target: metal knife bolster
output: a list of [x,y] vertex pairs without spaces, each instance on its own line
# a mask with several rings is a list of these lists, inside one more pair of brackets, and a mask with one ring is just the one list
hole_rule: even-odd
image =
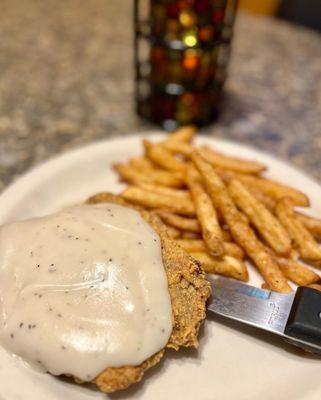
[[293,344],[315,353],[321,353],[321,292],[307,287],[299,287],[296,292],[288,294],[282,294],[250,286],[228,278],[218,277],[209,278],[213,286],[213,295],[208,305],[208,309],[215,313],[273,333],[281,336],[286,340]]

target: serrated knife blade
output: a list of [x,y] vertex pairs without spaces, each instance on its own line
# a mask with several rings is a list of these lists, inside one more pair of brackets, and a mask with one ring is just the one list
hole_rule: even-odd
[[[208,305],[208,310],[214,313],[270,332],[281,336],[288,341],[307,350],[317,353],[321,353],[321,292],[308,288],[299,288],[300,291],[284,294],[258,288],[228,278],[212,276],[208,278],[212,285],[213,289],[213,293]],[[313,304],[310,304],[312,299]]]

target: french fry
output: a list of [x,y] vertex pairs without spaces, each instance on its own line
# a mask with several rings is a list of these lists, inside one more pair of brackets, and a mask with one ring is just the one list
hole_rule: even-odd
[[[116,164],[115,169],[123,180],[134,186],[129,186],[123,193],[124,204],[134,204],[155,210],[161,217],[167,228],[169,236],[201,261],[206,270],[236,278],[248,280],[246,268],[242,262],[245,253],[254,263],[265,279],[265,288],[288,293],[291,289],[286,278],[299,285],[316,286],[321,290],[320,277],[311,269],[298,261],[299,256],[321,269],[321,249],[314,239],[321,239],[321,219],[310,217],[294,210],[293,206],[309,206],[309,199],[305,194],[295,188],[258,176],[266,167],[259,162],[248,161],[229,156],[205,146],[201,147],[197,152],[191,143],[195,133],[195,126],[186,126],[178,129],[161,142],[156,144],[144,141],[146,155],[129,160],[129,164]],[[291,234],[275,210],[283,202],[292,202],[290,207],[292,230],[294,221],[294,230]],[[110,194],[100,193],[90,198],[88,202],[92,203],[110,201]],[[265,246],[256,236],[250,225],[254,226],[259,234],[271,248]],[[291,248],[290,237],[295,245],[295,249]],[[194,200],[195,191],[199,201]],[[225,188],[224,181],[230,188]],[[289,196],[292,200],[284,199]]]
[[289,252],[288,258],[294,261],[297,261],[299,258],[299,253],[297,252],[298,251],[292,248],[290,254]]
[[195,215],[195,207],[193,203],[184,199],[177,199],[173,200],[173,197],[164,195],[156,194],[150,191],[137,187],[133,186],[129,186],[122,192],[121,196],[126,200],[132,203],[148,208],[163,208],[166,210],[171,211],[175,213],[186,215]]
[[186,163],[185,163],[178,159],[169,151],[164,147],[158,144],[153,144],[144,139],[144,144],[146,152],[146,156],[154,163],[166,170],[171,171],[175,171],[184,172],[186,169]]
[[[176,242],[188,252],[208,252],[208,249],[206,245],[203,240],[195,239],[194,240],[190,239],[191,240],[185,239],[181,239]],[[241,260],[242,260],[244,256],[244,252],[243,251],[239,246],[234,243],[230,243],[226,242],[228,243],[224,243],[224,250],[225,254]]]
[[321,291],[321,284],[310,284],[312,285],[309,285],[307,286],[316,290]]
[[224,253],[238,259],[243,259],[244,257],[244,252],[242,248],[235,243],[231,242],[224,242]]
[[275,261],[270,255],[263,244],[258,239],[253,231],[248,224],[244,223],[223,182],[219,176],[215,172],[212,166],[205,161],[202,157],[195,153],[192,156],[192,160],[202,176],[214,205],[219,209],[223,216],[236,243],[241,246],[252,260],[261,273],[271,289],[280,292],[289,293],[291,288]]
[[236,172],[219,168],[214,168],[214,169],[216,173],[226,185],[234,179],[238,179],[242,181],[240,178],[241,177],[245,174],[237,174]]
[[199,223],[197,219],[193,218],[189,218],[183,217],[179,215],[168,212],[167,211],[159,210],[160,211],[156,211],[163,221],[169,225],[181,230],[193,232],[201,232],[201,228]]
[[198,261],[200,262],[205,272],[210,273],[218,274],[233,278],[239,280],[244,281],[248,281],[248,272],[246,267],[244,263],[240,260],[234,258],[230,256],[224,256],[222,260],[219,260],[205,252],[193,252],[189,254]]
[[232,240],[232,238],[230,232],[228,230],[222,229],[222,234],[224,242],[231,242]]
[[189,188],[195,205],[196,213],[199,223],[200,223],[203,239],[207,246],[210,252],[216,256],[220,256],[224,254],[223,237],[216,212],[210,198],[199,181],[192,168],[187,169],[186,180]]
[[[226,221],[225,223],[224,217],[218,208],[216,208],[216,211],[218,216],[219,222],[222,224],[220,225],[226,226]],[[240,212],[239,215],[241,219],[242,219],[244,223],[249,224],[250,222],[247,216],[242,212]],[[227,233],[223,234],[228,237],[227,238],[223,240],[227,241],[231,241],[232,240],[231,236],[227,230]],[[199,177],[199,182],[202,183],[202,180],[198,171],[196,170],[197,173]],[[194,175],[194,172],[193,173]],[[196,175],[195,176],[196,178]],[[187,180],[186,181],[187,183]]]
[[281,270],[287,278],[296,284],[300,286],[306,286],[320,281],[320,276],[312,270],[306,266],[302,264],[295,261],[284,258],[278,257],[277,256],[276,260]]
[[192,125],[187,125],[179,128],[172,132],[169,136],[170,140],[174,140],[177,141],[190,143],[192,141],[196,131],[196,127]]
[[182,239],[190,239],[192,240],[197,239],[201,239],[201,234],[199,233],[188,231],[182,231],[181,235]]
[[229,192],[236,205],[242,210],[272,249],[279,255],[287,255],[291,250],[291,240],[287,232],[281,224],[268,209],[251,194],[241,182],[236,179],[231,181],[228,187]]
[[301,221],[307,230],[313,235],[315,239],[320,240],[321,240],[321,219],[313,217],[303,214],[299,212],[296,212],[296,214],[297,218]]
[[247,187],[247,188],[256,199],[265,205],[266,208],[273,213],[274,213],[274,211],[276,203],[275,199],[267,195],[258,189],[254,187]]
[[119,174],[122,179],[127,182],[134,184],[138,184],[143,182],[147,183],[151,183],[165,186],[170,187],[179,188],[184,186],[185,182],[183,174],[177,172],[173,173],[166,171],[154,169],[149,169],[148,172],[144,171],[138,170],[127,165],[121,164],[115,164],[114,168]]
[[292,198],[295,205],[305,207],[309,207],[309,199],[305,194],[298,190],[280,183],[275,182],[271,180],[247,175],[242,175],[244,176],[240,176],[240,180],[251,187],[255,187],[260,190],[267,195],[271,196],[275,199],[279,199],[288,196]]
[[108,192],[100,192],[102,193],[98,193],[88,198],[85,203],[88,204],[94,204],[110,202],[112,203],[116,202],[121,203],[124,205],[129,204],[124,200],[120,200],[118,195],[115,195]]
[[175,198],[182,199],[192,202],[192,199],[190,194],[189,191],[185,190],[170,188],[165,186],[157,185],[150,183],[140,182],[137,186],[141,187],[141,188],[152,192],[158,194],[162,195],[171,196],[175,199]]
[[306,260],[309,264],[319,269],[321,269],[321,260]]
[[309,198],[305,194],[298,190],[289,186],[264,178],[251,175],[237,173],[233,171],[229,171],[217,168],[216,167],[215,171],[221,178],[226,183],[230,182],[231,180],[236,178],[242,182],[246,186],[250,189],[259,190],[268,196],[273,198],[274,200],[278,200],[284,197],[292,197],[295,206],[309,207]]
[[248,161],[234,157],[224,155],[206,146],[199,148],[198,152],[206,161],[215,167],[229,170],[241,173],[248,174],[257,174],[266,170],[266,166],[261,163],[254,161]]
[[176,241],[183,249],[190,253],[191,252],[207,252],[208,250],[203,240],[197,239],[181,239]]
[[150,160],[145,157],[136,157],[138,158],[133,158],[129,161],[129,165],[136,169],[141,169],[146,170],[154,168],[154,165]]
[[175,240],[180,238],[181,237],[181,233],[180,230],[177,229],[171,226],[165,225],[166,226],[166,230],[168,235],[170,238]]
[[160,145],[164,147],[169,151],[172,153],[177,154],[181,154],[188,158],[192,153],[195,150],[192,146],[187,143],[182,142],[175,140],[168,139],[160,143]]
[[277,216],[280,221],[288,232],[294,244],[300,255],[304,260],[308,260],[317,261],[321,260],[321,249],[318,245],[309,231],[305,227],[301,221],[296,215],[293,208],[293,202],[291,198],[285,197],[277,202],[275,210]]

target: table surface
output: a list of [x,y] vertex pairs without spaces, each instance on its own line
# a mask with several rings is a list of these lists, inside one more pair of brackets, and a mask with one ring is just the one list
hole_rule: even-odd
[[[38,164],[54,155],[95,140],[124,135],[154,127],[136,117],[133,108],[132,27],[132,0],[109,1],[95,0],[84,2],[80,0],[46,1],[1,0],[0,31],[0,191],[30,167]],[[312,31],[269,18],[239,14],[235,31],[235,38],[224,104],[224,110],[218,123],[206,128],[206,132],[214,136],[238,141],[271,152],[280,158],[290,161],[321,181],[321,36]]]

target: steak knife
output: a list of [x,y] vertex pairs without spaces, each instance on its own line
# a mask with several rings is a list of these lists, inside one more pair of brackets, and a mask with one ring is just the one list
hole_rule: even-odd
[[294,292],[287,294],[283,294],[251,286],[232,279],[221,277],[208,277],[213,287],[213,293],[208,305],[208,310],[214,313],[272,333],[281,336],[288,342],[310,352],[316,353],[321,355],[321,292],[308,287],[300,287]]

